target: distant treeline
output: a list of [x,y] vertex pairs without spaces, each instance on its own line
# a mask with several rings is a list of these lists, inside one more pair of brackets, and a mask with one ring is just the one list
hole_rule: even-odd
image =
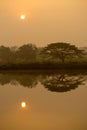
[[71,68],[73,66],[77,66],[77,68],[81,66],[86,68],[87,63],[86,58],[87,60],[87,54],[85,50],[80,49],[74,45],[72,45],[69,43],[51,43],[49,44],[45,47],[36,47],[36,45],[32,44],[28,43],[30,44],[26,44],[19,47],[12,47],[0,46],[0,67],[1,69],[10,68],[14,67],[15,69],[20,68],[25,69],[31,68],[29,69],[38,68],[42,68],[40,69],[47,68],[51,68],[49,69],[56,68],[61,68],[61,65],[66,68],[68,67]]

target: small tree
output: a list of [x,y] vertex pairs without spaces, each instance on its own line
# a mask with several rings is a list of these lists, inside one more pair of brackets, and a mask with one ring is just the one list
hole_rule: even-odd
[[45,46],[41,52],[42,55],[50,59],[59,59],[63,62],[61,63],[64,63],[66,59],[70,59],[74,57],[78,57],[82,55],[83,54],[81,49],[80,51],[75,45],[71,45],[68,43],[53,43],[49,44],[46,48]]
[[20,58],[18,59],[26,62],[28,61],[32,61],[36,60],[37,48],[35,45],[31,44],[28,44],[21,46],[16,53],[17,53],[17,57]]
[[13,60],[13,53],[9,47],[1,46],[0,47],[0,61],[3,62],[12,62]]

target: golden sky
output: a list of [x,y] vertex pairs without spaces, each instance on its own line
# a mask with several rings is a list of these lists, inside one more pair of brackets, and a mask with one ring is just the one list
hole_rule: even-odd
[[[31,43],[35,44],[38,46],[44,46],[48,44],[48,43],[57,42],[69,42],[76,45],[77,46],[87,46],[87,0],[0,0],[0,44],[3,45],[12,46],[17,45],[19,46],[24,44]],[[21,20],[20,17],[21,14],[25,14],[26,15],[26,19],[25,20]]]

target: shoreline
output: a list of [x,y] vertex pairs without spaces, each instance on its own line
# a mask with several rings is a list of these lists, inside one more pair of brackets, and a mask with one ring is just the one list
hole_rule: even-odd
[[16,63],[12,64],[14,63],[1,64],[0,67],[0,71],[3,70],[87,70],[87,63],[82,62],[84,63],[64,63],[66,64],[58,63],[51,63],[47,62],[49,63],[20,63],[14,64]]

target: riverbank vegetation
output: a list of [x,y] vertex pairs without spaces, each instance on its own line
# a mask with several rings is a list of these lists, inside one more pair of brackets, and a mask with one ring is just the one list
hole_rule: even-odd
[[77,47],[74,45],[69,44],[71,43],[62,43],[58,42],[60,43],[51,43],[49,44],[45,47],[36,47],[36,45],[30,44],[26,44],[19,47],[10,47],[0,46],[0,69],[87,69],[87,54],[85,50]]

